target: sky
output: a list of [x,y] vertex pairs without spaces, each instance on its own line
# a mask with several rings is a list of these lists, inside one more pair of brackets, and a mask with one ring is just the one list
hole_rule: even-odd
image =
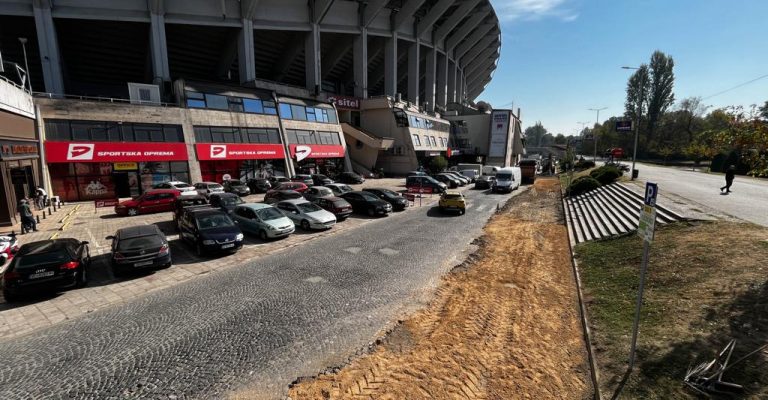
[[501,56],[492,80],[476,101],[485,100],[495,108],[520,108],[524,129],[539,120],[551,133],[576,134],[584,126],[580,122],[594,123],[597,113],[587,109],[608,107],[600,115],[600,121],[623,114],[627,78],[633,73],[620,67],[648,63],[652,53],[657,49],[673,57],[675,78],[674,92],[676,100],[699,95],[711,109],[732,105],[761,105],[768,100],[768,76],[722,94],[715,94],[768,74],[768,0],[491,0],[502,26]]

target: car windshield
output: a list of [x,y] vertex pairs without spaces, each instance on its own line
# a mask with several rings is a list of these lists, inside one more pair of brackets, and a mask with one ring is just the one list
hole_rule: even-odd
[[154,234],[150,235],[136,237],[133,237],[125,239],[119,241],[117,248],[118,251],[135,250],[162,246],[163,240],[159,235]]
[[349,206],[349,203],[343,200],[336,200],[338,201],[334,201],[333,204],[336,207],[344,207]]
[[258,210],[257,214],[261,220],[266,221],[278,219],[283,218],[284,216],[280,211],[274,208],[264,208],[266,209]]
[[175,182],[177,183],[173,183],[170,185],[176,188],[183,187],[187,187],[191,186],[187,183],[183,182]]
[[363,198],[370,201],[374,200],[378,200],[378,198],[374,195],[370,193],[366,192],[362,192],[361,194]]
[[299,210],[305,213],[309,213],[313,212],[320,211],[323,209],[321,208],[315,204],[311,203],[302,203],[296,205]]
[[201,198],[199,199],[184,199],[180,200],[180,203],[182,207],[184,207],[196,205],[203,205],[207,204],[205,200]]
[[511,180],[512,178],[512,174],[510,173],[498,173],[496,176],[498,180]]
[[349,186],[347,185],[340,185],[336,187],[343,193],[350,192],[354,190]]
[[230,227],[235,225],[230,218],[226,215],[222,214],[209,214],[207,215],[202,215],[197,217],[197,224],[199,229],[202,230],[213,229],[223,227]]
[[245,202],[239,197],[223,197],[225,198],[221,198],[221,204],[225,206],[232,206],[240,204],[242,204]]
[[320,179],[328,179],[327,176],[323,175],[318,175],[320,174],[314,176],[317,178]]
[[70,260],[71,256],[64,246],[59,246],[54,248],[48,247],[35,251],[35,252],[19,256],[14,259],[15,263],[15,268],[20,269],[35,267],[42,264],[63,263]]
[[462,198],[463,197],[459,194],[445,194],[444,197],[444,199],[449,200],[461,200]]
[[333,193],[330,189],[324,188],[322,189],[318,189],[317,197],[318,196],[329,196],[333,194]]
[[208,187],[209,189],[216,190],[224,188],[219,184],[209,184]]

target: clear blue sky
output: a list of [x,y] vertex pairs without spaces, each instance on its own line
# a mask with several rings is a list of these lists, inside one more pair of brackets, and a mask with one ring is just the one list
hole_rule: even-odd
[[[609,107],[600,113],[600,119],[623,114],[626,82],[632,71],[620,69],[622,65],[635,66],[648,62],[653,51],[658,49],[672,56],[675,62],[675,100],[696,96],[706,97],[768,73],[768,0],[491,0],[502,23],[502,46],[500,62],[492,80],[477,100],[486,100],[495,108],[521,107],[524,128],[540,121],[552,133],[574,134],[582,128],[578,122],[595,122],[595,112],[586,109]],[[762,104],[768,99],[768,77],[743,87],[704,100],[704,104],[714,106]]]

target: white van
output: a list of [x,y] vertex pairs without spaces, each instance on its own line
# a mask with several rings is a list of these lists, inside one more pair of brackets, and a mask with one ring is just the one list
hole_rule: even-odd
[[482,175],[493,176],[495,176],[500,167],[494,166],[483,166],[482,169]]
[[491,192],[510,192],[518,188],[520,185],[522,177],[521,169],[518,167],[508,167],[499,169],[496,172],[496,178],[491,187]]

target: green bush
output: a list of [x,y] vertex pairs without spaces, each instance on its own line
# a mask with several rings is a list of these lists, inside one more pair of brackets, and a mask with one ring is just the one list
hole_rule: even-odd
[[590,176],[599,182],[600,184],[605,185],[612,183],[618,179],[623,173],[617,167],[613,166],[607,165],[598,168],[590,172]]
[[575,169],[578,170],[583,170],[595,167],[595,162],[590,160],[582,160],[575,163]]
[[570,185],[568,189],[571,196],[576,196],[588,192],[597,188],[601,186],[599,181],[589,176],[581,176],[583,177],[576,178]]

